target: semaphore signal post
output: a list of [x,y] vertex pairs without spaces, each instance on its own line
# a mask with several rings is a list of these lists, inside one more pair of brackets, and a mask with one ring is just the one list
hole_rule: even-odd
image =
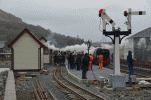
[[[105,9],[101,9],[99,12],[99,17],[101,17],[103,21],[103,35],[107,36],[108,37],[112,40],[114,47],[114,62],[113,60],[114,65],[113,68],[114,66],[114,71],[112,75],[109,75],[109,77],[110,85],[114,88],[122,87],[126,87],[126,77],[125,75],[121,75],[120,70],[120,61],[119,50],[119,46],[121,43],[122,39],[130,34],[131,34],[131,15],[144,15],[147,13],[144,11],[136,11],[132,12],[131,9],[128,9],[128,13],[127,11],[124,11],[124,16],[127,17],[127,21],[126,23],[127,27],[127,31],[121,31],[119,26],[118,29],[114,29],[116,28],[114,27],[116,23],[109,17],[105,11],[106,11]],[[106,31],[106,22],[107,24],[106,19],[112,26],[112,31]],[[113,38],[110,37],[113,36]],[[122,36],[124,37],[121,37]]]

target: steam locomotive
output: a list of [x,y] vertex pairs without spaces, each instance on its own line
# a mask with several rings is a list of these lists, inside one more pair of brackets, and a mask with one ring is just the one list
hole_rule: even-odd
[[106,66],[110,64],[110,53],[108,49],[96,48],[98,49],[95,49],[92,55],[93,55],[94,59],[93,60],[93,64],[99,64],[99,55],[102,54],[103,56],[103,65]]
[[66,52],[61,51],[57,50],[59,51],[54,51],[54,64],[64,65],[65,61],[65,58]]

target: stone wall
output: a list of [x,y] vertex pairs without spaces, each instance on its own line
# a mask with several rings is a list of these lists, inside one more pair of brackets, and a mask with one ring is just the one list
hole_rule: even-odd
[[5,88],[6,80],[8,75],[8,71],[4,71],[0,73],[0,100],[3,100],[4,98]]

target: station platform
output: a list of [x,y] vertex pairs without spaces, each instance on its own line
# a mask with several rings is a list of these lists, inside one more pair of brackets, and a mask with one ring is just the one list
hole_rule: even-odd
[[8,76],[6,82],[5,91],[4,100],[18,100],[16,98],[16,94],[15,85],[14,74],[12,70],[9,70],[8,72]]
[[[108,80],[110,74],[113,74],[113,70],[106,68],[102,67],[104,68],[100,69],[102,68],[98,69],[100,67],[97,65],[92,65],[93,69],[92,67],[93,70],[88,70],[86,75],[87,79],[82,79],[82,70],[70,69],[68,69],[68,64],[66,64],[66,68],[69,75],[73,78],[79,82],[83,82],[88,81],[98,80],[99,81],[100,80],[101,82],[103,78],[103,82],[104,80]],[[122,75],[126,75],[126,79],[128,80],[128,74],[121,73]]]

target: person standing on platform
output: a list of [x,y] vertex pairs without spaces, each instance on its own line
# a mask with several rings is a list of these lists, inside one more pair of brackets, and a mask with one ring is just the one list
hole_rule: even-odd
[[57,57],[58,56],[54,55],[54,62],[55,66],[57,62]]
[[78,54],[76,58],[77,70],[80,70],[81,58],[80,54]]
[[92,63],[93,59],[94,59],[92,55],[90,53],[89,58],[90,56],[89,66],[89,70],[92,70]]
[[80,68],[82,71],[82,61],[84,57],[84,54],[81,54],[81,63]]
[[68,70],[70,68],[70,64],[69,59],[70,55],[69,53],[67,57],[68,63]]
[[136,59],[132,59],[132,51],[128,51],[127,62],[128,62],[129,72],[129,79],[132,74],[133,76],[133,61],[136,61]]
[[103,55],[101,53],[99,56],[99,70],[101,68],[102,70],[103,64]]
[[77,54],[74,54],[74,68],[75,70],[77,65],[76,62]]
[[86,72],[88,71],[89,63],[90,58],[89,57],[87,53],[86,52],[82,60],[82,79],[87,79],[86,76]]
[[68,56],[69,68],[72,69],[73,69],[74,61],[74,57],[71,52],[69,56]]
[[65,63],[65,55],[62,54],[62,62],[64,66]]

